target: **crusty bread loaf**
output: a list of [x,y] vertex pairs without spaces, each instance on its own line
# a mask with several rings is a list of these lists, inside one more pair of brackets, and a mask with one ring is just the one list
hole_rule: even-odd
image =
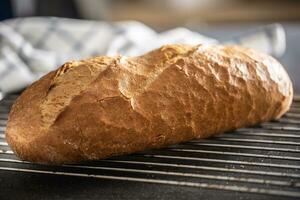
[[48,74],[29,87],[16,101],[11,111],[6,132],[7,141],[15,153],[22,159],[35,162],[54,164],[71,163],[105,158],[115,155],[126,154],[152,148],[157,148],[197,138],[206,138],[215,134],[228,131],[281,117],[289,109],[293,94],[291,81],[282,66],[273,58],[246,48],[234,46],[202,45],[193,46],[183,45],[168,45],[138,57],[109,57],[103,56],[80,61],[68,62],[55,71]]

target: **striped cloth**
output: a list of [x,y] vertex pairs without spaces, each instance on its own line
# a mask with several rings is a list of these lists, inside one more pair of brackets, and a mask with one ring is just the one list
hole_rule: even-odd
[[[134,21],[127,21],[111,23],[96,21],[92,21],[47,17],[33,17],[7,20],[0,23],[0,94],[12,92],[22,89],[46,73],[56,68],[69,60],[76,60],[98,55],[115,55],[119,54],[129,56],[137,55],[141,54],[165,44],[179,43],[192,44],[197,44],[201,43],[206,44],[218,43],[217,40],[210,38],[184,28],[177,28],[162,33],[158,33],[141,23]],[[274,39],[270,35],[267,30],[267,34],[259,37],[264,39],[257,40],[256,33],[243,38],[236,38],[228,43],[243,43],[247,46],[257,47],[272,54],[272,43]],[[264,41],[256,44],[260,40]],[[263,48],[260,44],[264,44]]]

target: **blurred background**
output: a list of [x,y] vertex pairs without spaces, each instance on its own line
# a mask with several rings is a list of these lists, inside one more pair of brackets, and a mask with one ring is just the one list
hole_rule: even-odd
[[160,32],[177,27],[184,27],[191,30],[216,39],[221,42],[230,40],[236,36],[246,33],[259,27],[263,27],[268,24],[277,23],[281,24],[285,31],[286,41],[282,42],[285,46],[284,54],[277,57],[287,69],[294,83],[296,93],[300,93],[300,70],[298,65],[300,52],[299,48],[300,44],[300,1],[296,0],[62,0],[0,0],[0,20],[15,18],[20,18],[34,16],[53,16],[66,18],[83,19],[112,22],[113,21],[135,20],[142,22],[156,31]]
[[1,10],[0,14],[1,20],[14,17],[37,16],[54,16],[72,18],[115,21],[124,20],[137,20],[143,22],[157,30],[169,28],[176,26],[187,26],[191,27],[208,24],[226,23],[259,22],[298,21],[300,20],[300,1],[296,0],[183,0],[105,0],[50,0],[1,0],[0,5]]

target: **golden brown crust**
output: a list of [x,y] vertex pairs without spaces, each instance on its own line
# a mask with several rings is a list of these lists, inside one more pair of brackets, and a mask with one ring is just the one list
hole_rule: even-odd
[[104,158],[114,155],[128,154],[150,148],[156,148],[197,138],[205,138],[219,133],[281,117],[288,110],[291,103],[293,94],[291,81],[282,66],[274,59],[269,56],[255,52],[249,49],[235,46],[231,47],[212,45],[200,45],[196,46],[180,45],[168,45],[142,56],[129,58],[123,57],[99,57],[65,64],[56,71],[48,74],[28,88],[18,99],[14,105],[10,114],[6,134],[7,140],[14,151],[23,159],[36,162],[53,164],[70,163]]

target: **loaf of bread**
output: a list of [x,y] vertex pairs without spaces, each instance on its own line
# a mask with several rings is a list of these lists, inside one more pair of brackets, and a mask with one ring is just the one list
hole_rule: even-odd
[[202,45],[193,46],[185,45],[167,45],[139,57],[124,57],[120,56],[112,57],[102,56],[79,61],[68,62],[55,71],[49,73],[33,84],[18,98],[11,110],[6,131],[6,139],[13,151],[22,159],[34,162],[53,164],[74,163],[89,160],[101,159],[116,155],[127,154],[153,148],[158,148],[194,139],[206,138],[216,134],[263,122],[281,117],[289,108],[293,97],[292,84],[286,72],[279,62],[270,56],[245,48],[236,46]]

